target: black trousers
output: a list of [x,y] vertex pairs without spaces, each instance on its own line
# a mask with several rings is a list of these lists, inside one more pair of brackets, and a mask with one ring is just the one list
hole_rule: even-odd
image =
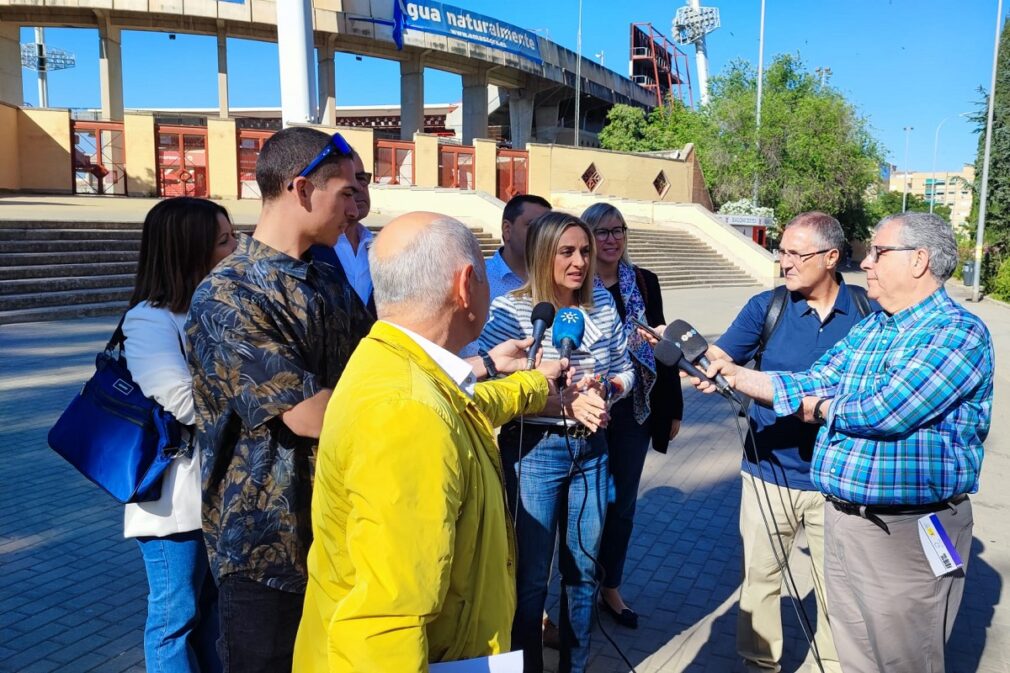
[[228,575],[219,584],[220,635],[218,642],[218,650],[224,673],[274,673],[291,671],[295,640],[302,612],[304,594],[278,590],[240,575]]

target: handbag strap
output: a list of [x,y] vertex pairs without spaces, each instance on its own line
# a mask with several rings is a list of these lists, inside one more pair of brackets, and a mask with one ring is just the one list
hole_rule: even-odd
[[126,315],[125,311],[105,348],[105,352],[110,352],[117,346],[122,350],[126,338],[122,329]]

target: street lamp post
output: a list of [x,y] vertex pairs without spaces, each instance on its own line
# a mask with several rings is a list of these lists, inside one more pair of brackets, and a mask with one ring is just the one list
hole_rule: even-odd
[[915,128],[908,126],[910,127],[904,127],[905,136],[904,168],[903,190],[902,209],[902,213],[906,212],[907,208],[908,180],[908,156],[909,138],[910,132]]
[[[931,185],[930,204],[929,211],[931,215],[934,211],[934,206],[936,195],[936,163],[938,148],[939,133],[942,126],[950,117],[945,118],[937,125],[935,133],[933,158],[931,176]],[[957,116],[967,116],[968,112],[962,112]],[[946,179],[945,186],[946,188]]]
[[994,113],[995,85],[996,87],[999,42],[1002,14],[1002,0],[998,1],[995,29],[994,50],[988,105],[985,143],[982,174],[979,197],[979,210],[975,252],[972,301],[977,302],[981,299],[980,277],[984,236],[988,181]]
[[[765,23],[765,0],[761,0],[760,13],[759,46],[759,54],[757,76],[756,107],[756,148],[760,156],[760,138],[763,73],[763,55]],[[752,200],[754,207],[758,206],[759,178],[759,171],[756,169],[754,179]],[[760,159],[757,164],[760,165]]]
[[575,115],[574,146],[579,148],[580,142],[580,124],[581,90],[581,69],[582,23],[582,19],[583,1],[579,0],[577,39],[577,52],[576,75],[575,98]]

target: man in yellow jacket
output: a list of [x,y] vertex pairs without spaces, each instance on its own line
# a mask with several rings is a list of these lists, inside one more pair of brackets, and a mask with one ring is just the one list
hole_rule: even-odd
[[339,672],[405,673],[428,670],[428,662],[460,660],[508,651],[515,603],[515,547],[511,521],[507,513],[501,462],[492,429],[521,414],[536,413],[544,407],[549,391],[548,378],[539,371],[520,371],[504,379],[475,384],[473,368],[454,354],[477,337],[488,314],[488,289],[480,247],[471,232],[459,222],[433,213],[411,213],[390,222],[376,238],[369,256],[379,321],[354,352],[327,408],[317,460],[312,508],[314,541],[308,555],[309,581],[295,650],[294,673]]

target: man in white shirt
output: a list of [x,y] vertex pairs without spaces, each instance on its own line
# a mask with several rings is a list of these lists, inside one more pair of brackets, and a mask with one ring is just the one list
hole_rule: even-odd
[[373,316],[375,315],[374,299],[372,295],[372,282],[368,262],[368,251],[374,235],[362,222],[370,212],[370,201],[369,186],[373,174],[366,171],[361,156],[355,151],[353,155],[355,175],[359,188],[354,198],[358,211],[357,218],[349,222],[347,228],[333,248],[349,282],[361,300],[367,307]]
[[[522,194],[514,197],[508,201],[503,211],[501,227],[503,246],[485,263],[490,292],[490,300],[521,287],[526,281],[527,276],[525,256],[526,235],[530,224],[537,218],[551,210],[551,204],[542,197],[530,194]],[[465,346],[460,353],[463,358],[472,357],[478,353],[477,341]]]

